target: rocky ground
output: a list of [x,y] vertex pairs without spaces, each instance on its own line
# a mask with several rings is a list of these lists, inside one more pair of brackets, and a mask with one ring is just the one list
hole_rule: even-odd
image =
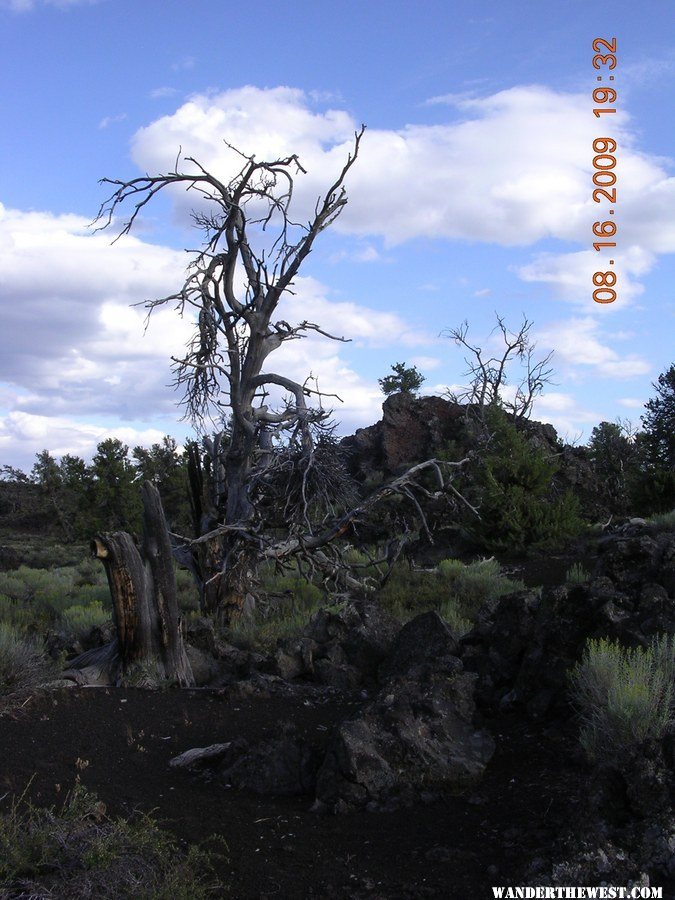
[[631,646],[646,646],[654,634],[675,633],[675,536],[634,522],[602,537],[587,582],[521,591],[485,605],[473,630],[460,641],[435,613],[424,613],[400,628],[371,604],[347,599],[317,614],[301,636],[283,641],[269,658],[220,641],[205,622],[191,628],[191,662],[208,689],[151,691],[72,687],[40,694],[0,721],[3,803],[25,789],[39,804],[57,803],[77,777],[100,796],[110,813],[151,812],[187,843],[222,834],[230,849],[220,873],[236,898],[344,898],[490,897],[490,885],[636,883],[662,886],[664,898],[675,897],[675,734],[643,748],[633,758],[588,765],[578,745],[578,724],[569,703],[568,674],[589,637],[609,636]]
[[226,837],[230,857],[219,869],[235,898],[411,898],[424,897],[461,898],[491,896],[491,884],[520,884],[530,863],[547,854],[556,839],[579,821],[578,800],[584,773],[568,754],[571,736],[524,723],[510,713],[487,723],[498,747],[481,783],[463,796],[444,796],[427,803],[417,802],[386,812],[353,811],[337,815],[313,812],[314,795],[261,796],[245,789],[229,788],[214,775],[209,778],[168,766],[171,759],[189,748],[220,742],[274,740],[289,722],[311,747],[325,746],[331,726],[360,707],[362,700],[324,691],[198,691],[160,691],[74,688],[35,698],[11,719],[0,719],[1,792],[6,797],[22,791],[30,781],[29,795],[41,804],[58,803],[77,776],[105,802],[109,813],[126,815],[138,807],[165,823],[184,842],[202,841],[214,833]]

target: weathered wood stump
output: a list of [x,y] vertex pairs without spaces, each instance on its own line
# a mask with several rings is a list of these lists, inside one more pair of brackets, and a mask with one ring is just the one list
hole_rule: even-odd
[[81,683],[91,683],[93,675],[98,683],[106,682],[121,685],[153,686],[159,683],[173,682],[183,687],[194,686],[194,680],[182,636],[173,559],[168,531],[158,490],[149,481],[142,488],[144,515],[144,532],[141,548],[127,532],[110,532],[96,535],[91,544],[92,555],[101,560],[104,566],[111,592],[117,637],[113,644],[82,655],[69,663],[68,674]]

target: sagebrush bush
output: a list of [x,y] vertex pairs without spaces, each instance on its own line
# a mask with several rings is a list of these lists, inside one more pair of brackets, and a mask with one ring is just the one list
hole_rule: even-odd
[[[478,611],[485,601],[524,589],[523,582],[508,578],[501,573],[498,562],[493,559],[476,561],[467,566],[457,559],[442,560],[437,569],[428,571],[413,570],[404,559],[396,562],[386,583],[374,593],[373,597],[380,606],[402,623],[423,612],[436,609],[458,636],[469,631]],[[272,650],[277,640],[300,633],[320,607],[330,608],[331,599],[322,586],[307,580],[295,567],[279,573],[271,563],[261,567],[260,576],[262,592],[255,619],[243,619],[233,631],[235,636],[265,650]],[[345,554],[345,560],[359,577],[378,575],[368,554],[350,547]]]
[[495,599],[525,588],[523,581],[508,578],[502,574],[497,560],[487,559],[464,565],[455,560],[446,560],[440,564],[439,571],[442,576],[450,578],[452,591],[460,605],[464,615],[472,619],[487,600]]
[[24,635],[15,626],[5,623],[0,623],[0,697],[32,689],[42,683],[48,676],[51,666],[45,655],[42,644],[37,638]]
[[3,594],[0,594],[0,623],[3,623],[14,626],[20,630],[25,630],[33,621],[33,616],[30,610],[24,605]]
[[194,579],[190,571],[183,568],[177,567],[176,571],[177,599],[180,610],[184,613],[191,613],[199,611],[199,593]]
[[243,639],[259,650],[266,652],[272,651],[279,640],[299,634],[309,623],[312,617],[322,605],[318,603],[313,606],[308,606],[294,612],[290,606],[282,608],[263,620],[241,619],[232,630],[234,638]]
[[635,750],[644,740],[662,738],[673,719],[675,696],[675,638],[671,636],[660,636],[647,648],[625,648],[618,643],[602,639],[589,641],[581,661],[573,670],[570,676],[573,700],[580,714],[582,725],[580,740],[589,758],[593,761],[601,754],[619,758]]
[[508,578],[500,572],[499,563],[495,560],[480,560],[466,565],[455,559],[448,559],[440,562],[436,570],[429,572],[413,570],[404,562],[398,562],[384,587],[376,595],[379,602],[393,615],[401,621],[405,621],[422,612],[434,609],[449,620],[455,621],[463,631],[467,630],[482,605],[489,599],[495,599],[525,588],[523,582]]
[[262,566],[259,574],[263,593],[281,594],[290,591],[293,599],[292,607],[297,610],[300,606],[308,606],[313,607],[325,597],[325,591],[306,577],[298,570],[297,565],[292,565],[284,571],[276,571],[274,565],[270,563]]
[[671,510],[672,511],[652,515],[646,520],[652,525],[659,529],[675,529],[675,509]]
[[52,569],[36,569],[23,565],[13,572],[0,574],[0,596],[16,606],[10,607],[0,601],[0,619],[40,630],[56,626],[70,607],[100,604],[106,609],[111,609],[111,600],[104,569],[99,565],[97,573],[83,566],[64,566]]
[[62,623],[66,631],[70,633],[76,640],[81,640],[87,636],[94,627],[103,625],[109,622],[111,618],[110,612],[104,609],[100,602],[93,602],[85,605],[76,604],[64,610],[61,617]]
[[80,784],[76,784],[60,811],[39,808],[21,799],[14,802],[9,812],[0,816],[0,881],[7,892],[4,896],[119,898],[145,898],[155,900],[193,900],[224,895],[225,887],[215,876],[213,866],[217,855],[192,846],[186,853],[180,851],[174,838],[160,828],[152,818],[140,814],[132,820],[107,818],[103,804]]
[[447,623],[455,636],[460,637],[468,633],[471,629],[473,624],[472,620],[463,614],[459,601],[455,598],[450,598],[441,604],[438,611],[441,616]]
[[259,572],[261,590],[257,609],[253,619],[245,618],[240,621],[233,630],[234,637],[245,640],[257,648],[264,651],[272,650],[278,640],[300,633],[320,607],[329,604],[325,590],[306,578],[298,569],[296,565],[290,565],[286,571],[279,571],[271,562],[262,566]]

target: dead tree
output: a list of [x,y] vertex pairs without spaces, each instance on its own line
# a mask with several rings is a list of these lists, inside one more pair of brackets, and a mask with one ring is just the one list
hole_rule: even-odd
[[[322,402],[324,396],[310,377],[302,383],[268,369],[267,358],[287,341],[302,339],[312,333],[342,341],[308,320],[293,326],[277,315],[277,308],[321,232],[333,223],[347,203],[345,179],[358,156],[364,128],[360,130],[342,168],[305,225],[295,224],[289,215],[295,178],[304,171],[296,155],[266,162],[238,153],[244,164],[233,180],[222,181],[192,158],[178,159],[172,172],[153,176],[147,175],[126,181],[103,179],[115,189],[101,207],[97,220],[101,228],[108,227],[125,203],[132,208],[117,237],[129,233],[148,203],[161,191],[181,188],[193,193],[200,206],[192,218],[202,237],[202,249],[195,252],[182,286],[175,294],[145,302],[150,315],[157,306],[174,303],[180,314],[193,313],[195,334],[184,356],[173,360],[176,386],[182,390],[186,414],[203,431],[205,421],[228,422],[216,439],[205,441],[213,491],[208,497],[200,460],[193,451],[191,481],[197,536],[193,541],[174,536],[175,551],[196,561],[203,610],[229,625],[240,616],[261,559],[302,561],[332,578],[338,570],[336,552],[326,549],[355,522],[366,507],[351,503],[339,465],[326,464],[330,434],[329,415]],[[266,528],[266,517],[276,496],[276,510],[283,509],[288,538],[276,541]],[[414,497],[405,478],[392,490]]]
[[141,488],[144,511],[144,532],[141,548],[127,532],[114,532],[98,534],[91,543],[92,554],[104,564],[113,603],[113,617],[117,635],[112,644],[84,653],[69,664],[69,676],[82,683],[96,681],[124,685],[146,686],[169,682],[184,687],[195,685],[192,671],[183,643],[170,539],[158,491],[149,481]]
[[[477,411],[480,419],[486,408],[497,405],[504,409],[515,419],[529,418],[535,399],[550,382],[554,371],[549,364],[553,356],[553,350],[537,362],[534,357],[535,345],[531,340],[529,333],[533,324],[525,316],[518,332],[509,331],[502,316],[497,315],[497,324],[492,333],[499,331],[502,337],[503,347],[501,354],[487,358],[482,348],[472,345],[468,339],[469,324],[465,319],[460,327],[443,332],[471,353],[465,360],[469,368],[464,374],[470,378],[469,386],[465,390],[449,395],[454,402],[465,403]],[[506,399],[503,389],[507,386],[510,364],[517,359],[521,365],[521,375],[515,383],[513,399]]]

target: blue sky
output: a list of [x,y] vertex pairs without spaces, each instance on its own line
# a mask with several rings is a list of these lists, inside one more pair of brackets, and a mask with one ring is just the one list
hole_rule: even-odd
[[[252,6],[216,0],[0,0],[0,45],[3,126],[0,132],[0,463],[29,468],[38,449],[89,456],[100,439],[116,434],[131,445],[186,434],[170,384],[169,356],[179,352],[190,330],[168,310],[156,316],[144,334],[142,312],[130,304],[170,292],[179,285],[188,247],[195,245],[184,197],[169,198],[148,211],[134,237],[110,246],[111,234],[92,234],[88,226],[105,195],[99,177],[125,178],[171,166],[179,146],[224,175],[230,166],[222,139],[259,158],[297,151],[309,174],[297,184],[298,215],[304,215],[346,156],[356,126],[368,125],[360,157],[348,180],[350,203],[333,230],[321,237],[283,310],[283,318],[310,319],[353,340],[347,345],[316,338],[290,344],[274,367],[302,380],[310,372],[345,401],[334,412],[344,434],[379,418],[382,398],[377,382],[397,360],[416,364],[426,376],[424,392],[437,393],[463,384],[463,353],[441,332],[469,320],[471,340],[490,349],[496,312],[516,329],[526,314],[541,356],[553,349],[556,377],[536,406],[534,417],[551,422],[569,440],[585,440],[599,420],[638,420],[656,377],[673,362],[675,238],[672,113],[675,90],[675,17],[670,3],[528,2],[259,2]],[[592,200],[592,140],[601,135],[617,139],[617,302],[603,307],[592,302],[591,276],[605,256],[592,250],[592,222],[609,217]],[[591,93],[598,85],[591,44],[595,38],[617,38],[616,114],[594,118]]]

